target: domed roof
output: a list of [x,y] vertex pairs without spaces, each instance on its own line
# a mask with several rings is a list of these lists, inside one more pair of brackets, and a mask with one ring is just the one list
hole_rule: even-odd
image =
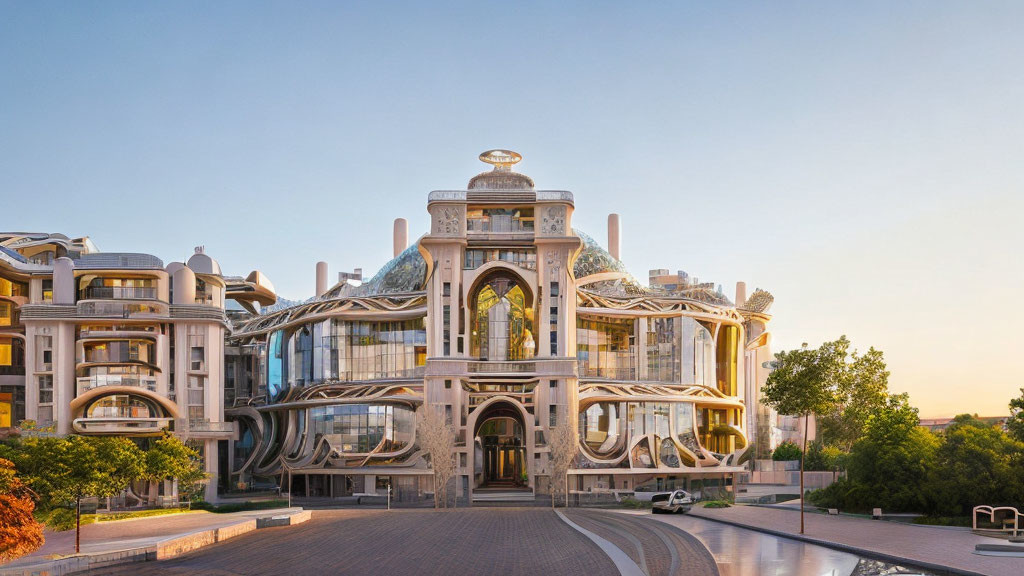
[[186,264],[190,269],[197,273],[212,275],[221,275],[222,273],[218,262],[211,257],[205,254],[204,247],[199,246],[195,248],[195,252],[188,260]]
[[590,236],[574,228],[573,232],[583,241],[583,248],[574,264],[574,274],[577,279],[581,279],[596,274],[612,272],[629,275],[628,271],[623,263],[614,257]]
[[521,154],[508,150],[495,149],[484,152],[479,157],[481,161],[495,166],[491,171],[475,175],[469,182],[467,190],[534,190],[534,180],[524,174],[513,172],[511,167],[522,159]]
[[427,264],[419,250],[418,242],[412,244],[396,257],[383,266],[373,277],[354,290],[353,295],[367,296],[422,291],[426,283]]

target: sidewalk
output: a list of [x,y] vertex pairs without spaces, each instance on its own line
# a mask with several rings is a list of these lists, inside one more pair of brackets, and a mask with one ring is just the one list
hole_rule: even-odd
[[955,530],[946,528],[897,523],[858,518],[809,513],[805,515],[805,536],[799,536],[799,512],[794,510],[739,505],[722,509],[693,508],[690,515],[793,538],[858,554],[870,554],[898,563],[903,562],[929,567],[947,567],[963,573],[993,576],[1007,576],[1024,573],[1024,559],[974,555],[975,545],[981,543],[999,543],[994,539],[976,535],[967,530]]
[[[52,532],[48,530],[44,531],[45,543],[38,551],[9,563],[0,565],[0,574],[17,573],[26,568],[44,568],[53,573],[67,573],[80,564],[115,563],[169,557],[254,530],[261,519],[273,516],[292,515],[302,512],[302,508],[283,508],[222,514],[199,512],[89,524],[81,528],[81,555],[74,556],[75,531]],[[69,561],[54,561],[53,556],[70,557]],[[83,558],[83,562],[75,562],[75,558]]]

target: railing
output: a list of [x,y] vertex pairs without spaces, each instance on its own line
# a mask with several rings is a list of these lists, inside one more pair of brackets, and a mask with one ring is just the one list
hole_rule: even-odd
[[[1007,533],[1011,538],[1017,536],[1024,528],[1024,516],[1016,508],[1010,507],[995,507],[983,505],[974,507],[972,511],[972,530],[986,532],[1000,532]],[[978,527],[978,517],[979,513],[988,516],[988,524],[999,527]]]
[[581,360],[579,364],[579,377],[596,378],[605,378],[615,380],[636,380],[636,369],[633,367],[622,367],[616,366],[610,367],[590,364]]
[[81,395],[91,389],[104,386],[129,386],[142,388],[154,392],[156,391],[156,378],[143,376],[129,375],[110,375],[108,374],[77,378],[77,395]]
[[[234,431],[234,422],[213,422],[206,419],[188,419],[188,431],[193,432],[220,433],[230,433]],[[184,424],[184,418],[180,421]]]
[[126,318],[168,316],[167,304],[135,304],[119,302],[88,301],[78,303],[77,312],[79,316]]
[[166,428],[171,428],[174,422],[173,418],[166,417],[148,418],[100,417],[102,418],[79,418],[74,420],[72,426],[75,432],[89,434],[111,434],[134,433],[154,433]]
[[0,376],[25,376],[25,366],[0,366]]
[[96,286],[89,286],[82,290],[81,299],[148,299],[152,300],[157,298],[157,289],[153,287],[118,287]]
[[417,366],[409,369],[374,372],[359,371],[351,372],[347,372],[325,378],[325,380],[334,380],[346,382],[353,381],[378,380],[405,379],[418,378],[425,376],[426,366]]
[[534,233],[534,220],[507,219],[487,217],[485,218],[473,218],[467,219],[467,232],[472,233]]
[[536,363],[532,361],[471,361],[467,363],[467,372],[472,373],[529,373],[536,372]]

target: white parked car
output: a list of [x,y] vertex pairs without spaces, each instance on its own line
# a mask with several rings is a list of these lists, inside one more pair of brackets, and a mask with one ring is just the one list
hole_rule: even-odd
[[659,493],[653,495],[651,499],[652,505],[652,513],[686,513],[692,508],[694,501],[690,493],[683,490],[676,490],[671,492]]

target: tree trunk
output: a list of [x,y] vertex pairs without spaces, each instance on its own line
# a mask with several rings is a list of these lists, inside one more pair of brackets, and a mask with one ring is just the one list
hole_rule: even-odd
[[76,499],[76,526],[75,549],[75,553],[78,554],[80,553],[80,514],[81,516],[80,495]]
[[804,534],[804,457],[806,452],[806,448],[808,431],[808,426],[809,414],[805,414],[804,427],[802,438],[802,452],[800,456],[800,471],[799,475],[800,479],[800,535]]

